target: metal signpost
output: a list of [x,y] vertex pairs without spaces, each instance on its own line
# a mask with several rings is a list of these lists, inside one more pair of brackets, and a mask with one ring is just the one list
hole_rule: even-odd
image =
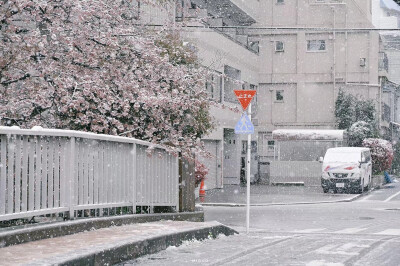
[[[247,234],[249,233],[250,213],[250,177],[251,155],[251,134],[254,134],[254,127],[251,121],[251,101],[257,91],[253,90],[234,90],[236,95],[243,108],[243,113],[239,121],[235,127],[235,134],[248,134],[247,149],[247,191],[247,196],[246,219],[246,230]],[[246,115],[245,111],[248,106],[248,115]]]

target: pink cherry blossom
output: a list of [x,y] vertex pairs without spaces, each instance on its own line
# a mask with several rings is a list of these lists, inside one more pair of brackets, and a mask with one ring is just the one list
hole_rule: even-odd
[[169,145],[171,150],[181,149],[185,157],[191,157],[192,152],[202,150],[202,143],[197,140],[214,126],[209,113],[210,104],[207,97],[204,85],[208,72],[198,65],[194,53],[183,46],[179,36],[179,30],[175,31],[167,25],[162,29],[156,30],[137,25],[140,23],[129,14],[135,11],[130,1],[98,0],[58,0],[0,0],[0,109],[1,125],[18,125],[23,128],[30,128],[36,126],[78,130],[133,137],[159,144]]

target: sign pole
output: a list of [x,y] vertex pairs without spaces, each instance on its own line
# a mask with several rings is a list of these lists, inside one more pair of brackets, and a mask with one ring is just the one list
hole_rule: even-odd
[[[248,134],[247,149],[247,194],[247,199],[246,218],[246,231],[248,235],[249,233],[250,213],[250,178],[251,158],[251,134]],[[248,109],[248,115],[251,122],[251,104],[250,102]]]
[[[248,134],[247,149],[247,173],[246,177],[247,181],[247,195],[246,216],[246,231],[249,235],[250,213],[250,185],[251,155],[251,134],[254,134],[254,126],[251,121],[251,99],[255,96],[256,92],[255,90],[234,90],[234,92],[242,106],[244,112],[243,112],[241,117],[239,121],[235,127],[235,134]],[[248,106],[248,115],[246,115],[246,110]]]

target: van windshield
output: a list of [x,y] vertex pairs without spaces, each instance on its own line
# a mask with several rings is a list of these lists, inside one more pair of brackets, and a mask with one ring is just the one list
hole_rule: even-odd
[[352,162],[359,163],[357,162],[361,161],[361,154],[358,152],[327,152],[327,153],[324,159],[325,162],[344,162],[349,163],[347,162]]

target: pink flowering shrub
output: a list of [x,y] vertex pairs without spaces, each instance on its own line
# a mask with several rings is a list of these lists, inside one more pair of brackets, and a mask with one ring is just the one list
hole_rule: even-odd
[[197,187],[201,182],[201,181],[205,179],[208,173],[208,169],[204,164],[197,160],[195,160],[195,183]]
[[30,128],[36,125],[44,127],[78,130],[133,137],[159,144],[168,143],[171,147],[180,148],[184,156],[191,157],[192,150],[201,149],[200,137],[213,127],[209,113],[209,104],[204,84],[206,75],[205,70],[196,65],[193,52],[184,48],[177,32],[172,39],[169,31],[148,30],[144,27],[137,26],[138,22],[134,17],[137,11],[130,1],[98,0],[61,0],[57,1],[45,0],[0,0],[0,123],[4,125],[18,125],[23,128]]
[[389,170],[391,167],[394,155],[392,146],[390,142],[382,139],[370,138],[363,140],[362,146],[370,148],[371,152],[372,159],[373,171],[375,173],[381,173],[382,171]]

